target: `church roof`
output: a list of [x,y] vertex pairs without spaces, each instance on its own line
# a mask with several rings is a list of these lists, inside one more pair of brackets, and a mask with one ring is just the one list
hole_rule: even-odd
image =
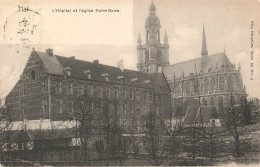
[[[99,82],[106,82],[114,84],[120,84],[130,86],[148,88],[155,90],[169,92],[170,89],[166,80],[163,73],[153,73],[149,74],[127,69],[121,70],[120,68],[106,65],[95,62],[91,62],[56,55],[51,56],[46,53],[36,51],[35,54],[39,55],[49,74],[60,75],[75,79],[84,80],[89,80]],[[71,76],[66,75],[62,69],[70,67],[71,72]],[[91,79],[89,79],[83,71],[91,71]],[[107,74],[105,73],[109,74],[109,81],[107,81],[103,74]],[[122,84],[118,76],[123,76],[124,80]],[[135,81],[131,79],[136,78]]]
[[183,104],[183,111],[185,114],[183,124],[189,124],[202,123],[203,121],[203,125],[205,123],[209,123],[210,121],[210,119],[215,119],[216,117],[214,113],[215,110],[213,106],[201,106],[201,110],[200,107],[198,100],[192,99],[187,101]]
[[[177,79],[181,78],[184,73],[184,76],[190,76],[191,72],[192,73],[196,74],[196,70],[198,75],[200,73],[208,73],[209,71],[213,71],[220,70],[227,67],[227,66],[231,67],[232,65],[229,60],[225,53],[220,53],[208,56],[207,57],[206,61],[203,63],[202,62],[202,58],[199,58],[174,64],[167,66],[163,68],[163,71],[168,81],[169,80],[173,80],[174,78],[174,73],[175,75],[175,79]],[[195,69],[195,65],[196,63],[196,67]]]

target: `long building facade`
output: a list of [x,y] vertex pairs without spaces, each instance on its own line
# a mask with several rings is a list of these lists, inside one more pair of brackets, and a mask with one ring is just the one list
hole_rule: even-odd
[[115,67],[99,64],[98,60],[90,62],[78,60],[73,57],[68,58],[53,54],[53,49],[47,49],[45,53],[33,50],[19,80],[7,97],[8,104],[11,108],[11,114],[14,120],[19,121],[41,120],[60,121],[71,120],[75,119],[76,114],[80,109],[77,105],[77,99],[86,98],[90,111],[88,118],[91,118],[90,125],[95,126],[102,124],[102,118],[104,110],[107,104],[107,111],[111,115],[116,116],[124,130],[127,133],[134,128],[134,133],[141,133],[141,128],[145,122],[145,117],[148,112],[152,110],[156,111],[159,116],[164,119],[170,116],[170,89],[163,73],[157,73],[149,74],[131,70],[123,69],[122,65]]

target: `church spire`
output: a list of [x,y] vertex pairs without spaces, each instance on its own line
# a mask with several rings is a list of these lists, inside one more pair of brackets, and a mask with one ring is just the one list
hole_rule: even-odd
[[207,46],[206,39],[205,31],[204,26],[204,22],[203,25],[203,32],[202,45],[202,49],[201,53],[203,60],[205,60],[208,54]]
[[165,31],[164,40],[164,44],[168,44],[168,39],[166,29]]

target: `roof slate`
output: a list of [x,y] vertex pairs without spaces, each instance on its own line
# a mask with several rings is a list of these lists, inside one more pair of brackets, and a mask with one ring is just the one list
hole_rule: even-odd
[[[160,91],[170,92],[170,89],[166,80],[163,73],[155,73],[149,74],[127,69],[121,70],[120,68],[86,61],[55,55],[51,56],[45,53],[40,52],[36,52],[42,60],[45,66],[50,74],[63,75],[61,76],[67,75],[63,72],[64,68],[71,68],[71,76],[65,76],[68,78],[72,78],[82,80],[88,80],[100,82],[105,82],[115,84],[120,84],[129,86],[140,87],[148,88]],[[91,79],[88,78],[84,71],[91,71]],[[107,82],[104,74],[109,74],[109,79]],[[118,76],[124,77],[122,84]],[[150,80],[152,82],[147,83],[146,80]],[[137,80],[132,81],[133,78],[137,78]]]
[[[208,70],[212,69],[212,71],[216,70],[217,69],[222,69],[222,65],[226,66],[227,65],[232,66],[232,65],[229,60],[225,53],[220,53],[212,55],[211,55],[207,57],[206,61],[202,65],[202,59],[200,58],[195,59],[178,63],[167,66],[163,68],[163,71],[168,81],[169,80],[173,80],[174,78],[174,73],[175,75],[176,80],[177,79],[181,78],[184,73],[184,75],[185,77],[190,75],[190,73],[195,73],[199,74],[200,72],[204,73],[208,73]],[[196,67],[195,69],[195,65],[196,63]]]

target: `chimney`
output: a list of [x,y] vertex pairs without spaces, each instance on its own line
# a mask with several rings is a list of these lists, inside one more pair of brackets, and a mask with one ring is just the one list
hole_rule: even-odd
[[93,60],[93,64],[99,64],[99,60],[97,59],[95,60]]
[[75,56],[71,56],[70,59],[75,59]]
[[117,62],[117,67],[120,68],[121,71],[124,72],[123,64],[123,60],[121,58],[121,60]]
[[46,52],[49,56],[53,56],[53,49],[47,49]]

